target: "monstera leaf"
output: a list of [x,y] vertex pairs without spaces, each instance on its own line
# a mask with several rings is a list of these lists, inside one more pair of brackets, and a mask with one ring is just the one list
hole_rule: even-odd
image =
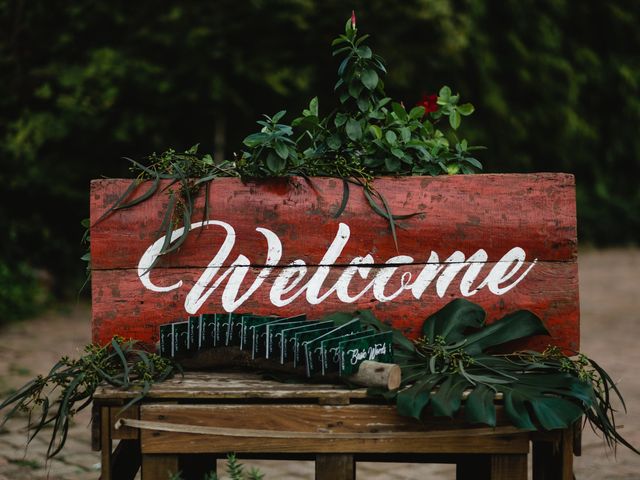
[[[399,390],[385,396],[395,399],[399,414],[422,419],[428,406],[432,415],[454,417],[464,405],[464,417],[471,424],[496,425],[496,398],[500,395],[507,416],[514,425],[525,430],[550,430],[568,427],[584,415],[596,430],[600,430],[609,445],[623,444],[635,452],[640,453],[617,432],[610,398],[615,395],[624,403],[621,394],[609,376],[597,363],[583,355],[568,357],[552,346],[543,352],[524,351],[507,354],[492,353],[493,347],[502,346],[512,341],[536,335],[549,335],[539,318],[531,312],[524,310],[513,312],[487,325],[485,311],[479,306],[463,299],[456,299],[426,319],[422,329],[423,337],[414,342],[413,348],[406,348],[406,342],[396,342],[396,362],[402,364],[403,382]],[[374,328],[390,328],[369,315],[368,320]]]

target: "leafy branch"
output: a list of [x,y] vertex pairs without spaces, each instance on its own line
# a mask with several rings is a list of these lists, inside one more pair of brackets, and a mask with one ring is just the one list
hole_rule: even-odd
[[136,348],[137,341],[114,337],[111,342],[103,346],[91,344],[84,347],[84,355],[78,359],[62,358],[54,365],[46,376],[39,375],[0,403],[0,410],[9,408],[0,425],[4,425],[10,419],[20,412],[28,414],[29,444],[44,427],[52,426],[51,436],[47,451],[47,458],[51,458],[61,451],[66,441],[70,420],[77,413],[91,404],[96,389],[103,382],[122,389],[139,388],[139,393],[123,407],[123,410],[142,399],[149,391],[153,383],[162,381],[182,371],[179,365],[158,355]]
[[[464,404],[464,417],[470,423],[496,426],[496,399],[500,399],[506,414],[514,426],[528,430],[549,430],[567,428],[584,416],[595,432],[600,432],[609,448],[621,444],[640,454],[618,431],[612,399],[617,398],[626,411],[624,400],[620,391],[607,372],[593,360],[582,354],[569,357],[556,347],[549,347],[543,352],[526,351],[507,354],[495,353],[495,348],[508,342],[536,335],[549,335],[540,319],[530,311],[522,310],[511,313],[489,325],[485,323],[486,314],[480,306],[463,299],[456,299],[426,319],[422,329],[422,337],[411,343],[397,331],[395,358],[404,372],[401,388],[392,392],[377,392],[396,402],[399,414],[421,419],[428,406],[432,415],[452,417],[458,413]],[[368,312],[371,325],[381,331],[392,328],[379,322]],[[463,403],[463,395],[468,394]]]
[[[346,208],[351,184],[361,188],[374,213],[387,219],[397,249],[396,222],[400,217],[393,214],[384,196],[373,187],[372,180],[378,175],[433,175],[462,173],[469,174],[482,170],[482,164],[469,154],[482,147],[469,146],[467,139],[458,140],[457,133],[462,117],[473,114],[474,108],[470,103],[460,104],[460,96],[443,86],[432,102],[424,102],[407,110],[402,102],[395,102],[385,94],[383,79],[387,72],[384,60],[367,45],[368,35],[358,36],[354,14],[345,24],[345,31],[332,42],[334,56],[340,59],[335,89],[341,107],[321,116],[318,97],[311,99],[307,108],[289,124],[284,122],[285,110],[257,121],[260,131],[249,134],[242,142],[246,149],[232,161],[215,159],[209,154],[198,153],[198,144],[181,153],[171,149],[159,155],[154,153],[147,158],[146,165],[129,158],[135,178],[113,205],[91,227],[106,218],[113,212],[138,205],[159,191],[161,180],[170,180],[165,189],[169,197],[159,234],[166,239],[156,259],[178,249],[188,237],[195,199],[203,187],[205,196],[203,221],[209,218],[209,181],[221,177],[259,178],[301,176],[310,181],[313,176],[329,176],[343,179],[345,187],[340,213]],[[180,236],[172,240],[171,234],[179,225],[184,227]],[[88,243],[89,223],[84,220],[86,231],[82,241]],[[441,118],[448,118],[448,129],[439,126]],[[82,259],[90,263],[90,254],[86,253]],[[144,192],[137,193],[145,180]]]

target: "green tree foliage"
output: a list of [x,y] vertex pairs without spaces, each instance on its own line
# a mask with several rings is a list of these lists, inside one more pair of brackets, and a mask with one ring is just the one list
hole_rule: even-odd
[[337,66],[329,45],[353,7],[360,25],[372,34],[371,45],[393,73],[385,84],[386,93],[409,108],[445,83],[476,105],[475,120],[460,128],[471,143],[488,146],[480,157],[487,172],[564,171],[577,174],[580,241],[615,244],[637,242],[640,229],[640,189],[636,188],[640,167],[640,137],[636,132],[640,117],[640,29],[640,5],[633,0],[604,0],[600,2],[568,2],[564,0],[410,0],[399,2],[357,0],[348,6],[337,0],[270,0],[197,2],[189,0],[168,7],[151,1],[50,3],[43,0],[0,0],[0,148],[2,189],[0,195],[0,260],[12,270],[20,262],[52,271],[75,292],[83,274],[80,218],[88,217],[88,184],[91,177],[129,175],[123,156],[137,158],[172,147],[181,152],[197,142],[217,159],[234,157],[262,114],[282,110],[301,111],[315,95],[330,112]]

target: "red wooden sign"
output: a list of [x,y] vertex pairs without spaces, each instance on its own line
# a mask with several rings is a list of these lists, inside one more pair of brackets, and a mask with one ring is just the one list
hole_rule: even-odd
[[[375,181],[375,188],[385,196],[394,215],[420,213],[397,223],[397,250],[387,221],[374,213],[359,187],[352,187],[347,207],[338,218],[334,218],[343,198],[343,181],[330,178],[314,178],[311,183],[299,178],[246,182],[233,178],[216,179],[209,185],[209,218],[204,219],[204,192],[197,200],[189,236],[179,250],[162,256],[150,270],[164,239],[159,231],[169,198],[165,191],[134,207],[117,211],[96,223],[126,189],[131,180],[94,180],[91,187],[91,235],[93,312],[93,341],[104,343],[115,334],[155,343],[160,324],[183,319],[189,315],[227,311],[285,315],[307,313],[310,318],[331,312],[372,309],[378,317],[416,337],[425,318],[454,298],[464,297],[485,307],[490,321],[517,309],[529,309],[541,317],[553,337],[533,340],[528,346],[541,349],[550,342],[571,350],[579,348],[579,318],[576,246],[575,188],[573,176],[564,174],[511,174],[462,176],[382,178]],[[180,237],[182,225],[177,225],[172,236]]]

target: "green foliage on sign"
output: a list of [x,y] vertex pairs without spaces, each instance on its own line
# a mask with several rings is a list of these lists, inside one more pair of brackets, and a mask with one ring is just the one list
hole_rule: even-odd
[[[619,389],[607,373],[593,360],[579,353],[569,357],[556,347],[548,347],[544,352],[522,351],[511,353],[498,353],[495,348],[513,341],[537,335],[549,335],[540,319],[530,311],[522,310],[511,313],[489,324],[485,323],[486,313],[480,306],[464,299],[455,299],[425,320],[420,338],[412,344],[396,340],[395,361],[402,367],[402,384],[399,390],[391,392],[377,392],[396,402],[400,414],[420,419],[428,406],[433,415],[455,417],[463,406],[466,422],[496,426],[496,397],[501,398],[507,416],[513,425],[526,430],[549,430],[567,428],[584,415],[595,430],[601,432],[609,447],[621,444],[640,454],[617,430],[611,401],[615,396],[625,405]],[[383,332],[391,328],[372,319],[372,325]]]

